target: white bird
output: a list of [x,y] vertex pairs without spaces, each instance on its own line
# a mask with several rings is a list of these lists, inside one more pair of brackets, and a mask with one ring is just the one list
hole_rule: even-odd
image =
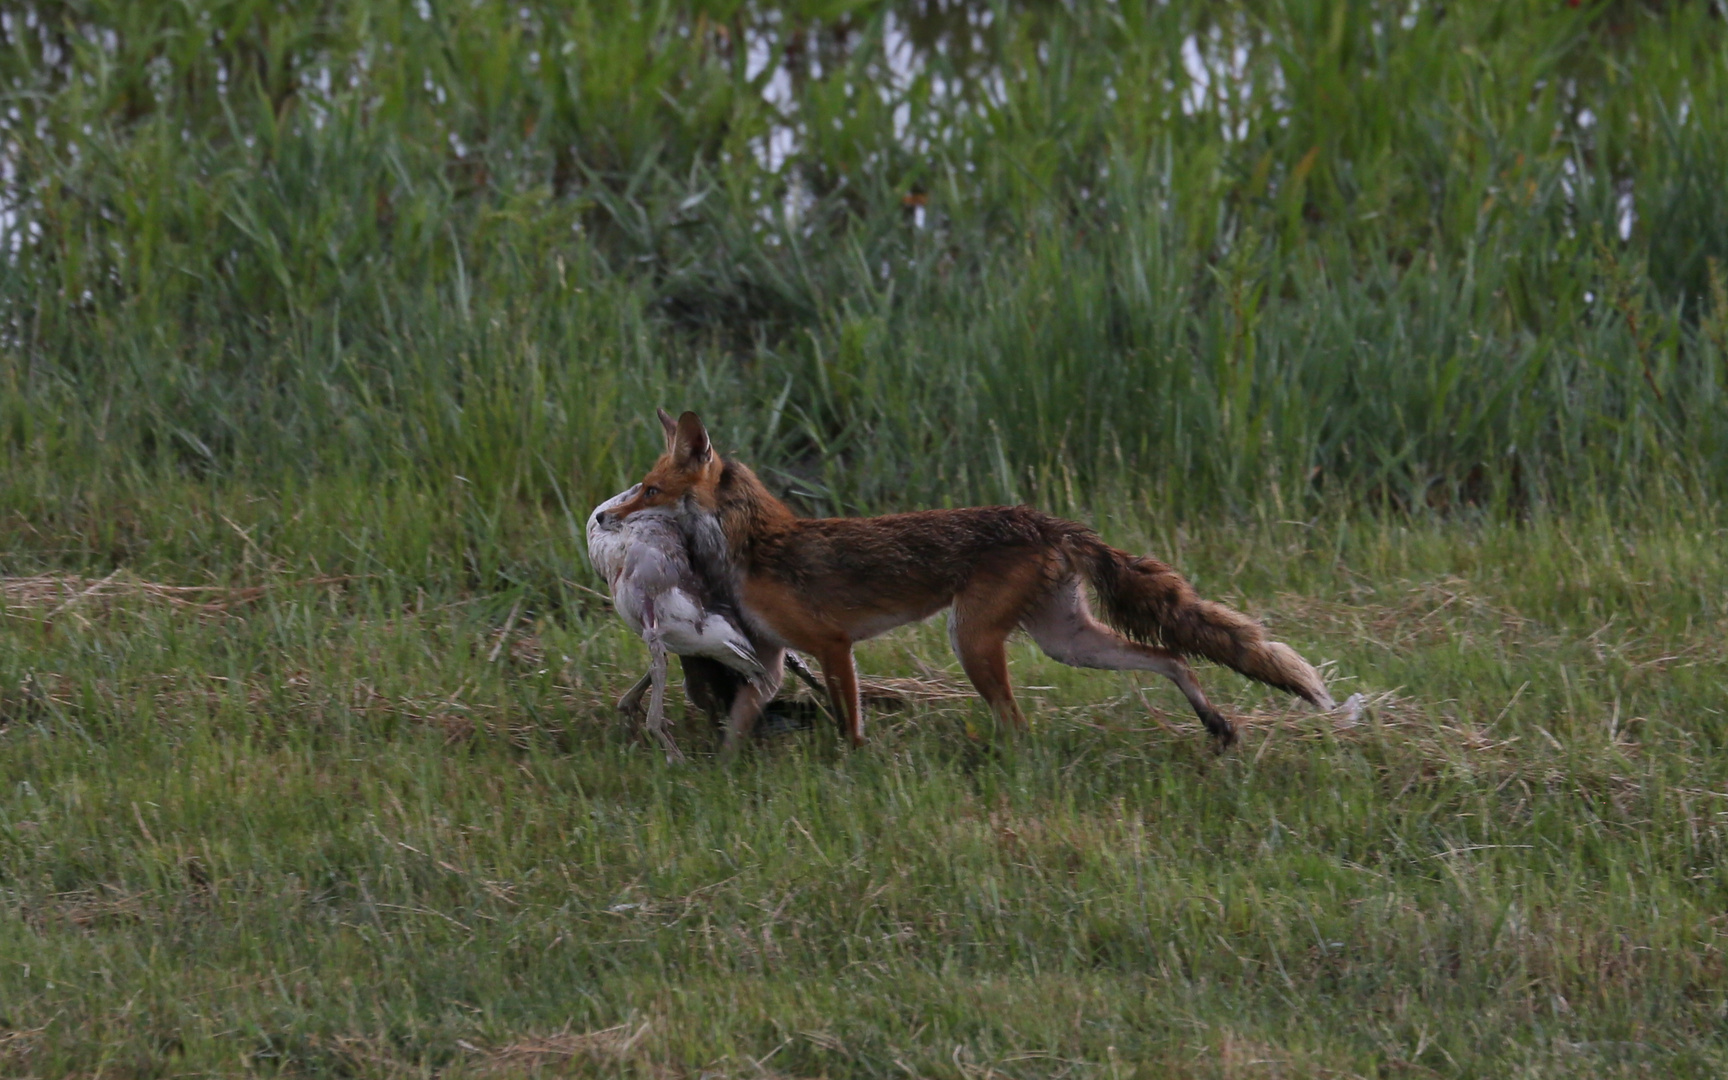
[[726,612],[717,610],[704,578],[693,568],[685,536],[671,510],[656,508],[643,509],[621,520],[607,512],[636,495],[638,484],[596,507],[586,522],[589,560],[608,582],[614,607],[625,623],[648,643],[651,660],[650,672],[619,700],[618,707],[627,713],[635,709],[645,689],[651,689],[646,727],[662,744],[670,761],[684,759],[668,731],[664,708],[668,650],[683,656],[711,657],[740,674],[768,700],[779,687],[779,671],[766,667],[748,636]]

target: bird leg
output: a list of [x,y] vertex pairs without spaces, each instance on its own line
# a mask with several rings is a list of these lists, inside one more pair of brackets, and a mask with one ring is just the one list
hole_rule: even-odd
[[652,683],[653,675],[651,671],[642,676],[616,703],[617,710],[627,715],[633,715],[640,711],[641,699]]
[[686,759],[670,735],[665,709],[665,699],[668,661],[664,642],[656,620],[651,600],[646,606],[645,636],[650,652],[650,670],[651,690],[646,725],[647,731],[661,743],[669,763],[681,763]]
[[[686,656],[681,658],[686,676],[686,690],[692,702],[706,713],[711,723],[720,726],[724,715],[729,712],[738,691],[747,681],[719,662],[703,657]],[[815,691],[819,705],[831,706],[826,687],[819,682],[806,664],[797,654],[787,650],[784,655],[786,665]],[[617,703],[621,712],[631,715],[641,712],[641,699],[655,682],[655,673],[652,669],[638,680]],[[741,711],[759,709],[774,696],[771,691],[764,698],[758,693],[748,702],[740,702]],[[758,685],[757,691],[768,689],[766,685]],[[779,680],[774,679],[773,686],[778,690]],[[661,739],[664,745],[669,740],[669,735]],[[656,646],[650,641],[651,650]]]

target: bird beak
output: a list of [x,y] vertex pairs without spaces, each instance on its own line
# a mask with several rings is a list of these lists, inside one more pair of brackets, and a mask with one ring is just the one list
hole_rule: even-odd
[[[595,519],[597,526],[603,529],[615,529],[621,524],[621,519],[613,508],[598,512]],[[614,499],[615,502],[632,500],[639,491],[642,486],[638,483]]]

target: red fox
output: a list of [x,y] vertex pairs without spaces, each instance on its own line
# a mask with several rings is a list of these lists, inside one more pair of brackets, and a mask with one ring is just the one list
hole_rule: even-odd
[[[725,537],[738,601],[764,665],[777,676],[782,648],[794,648],[815,656],[851,744],[862,745],[865,731],[852,654],[853,644],[951,607],[949,637],[967,676],[1001,721],[1023,731],[1026,725],[1009,683],[1004,642],[1017,629],[1025,629],[1049,657],[1076,667],[1157,672],[1175,682],[1211,735],[1223,746],[1235,741],[1234,726],[1210,704],[1184,657],[1201,656],[1329,710],[1336,707],[1317,671],[1288,646],[1268,639],[1263,627],[1246,615],[1200,597],[1170,566],[1109,547],[1089,528],[1022,506],[923,511],[864,518],[801,519],[770,492],[747,466],[718,456],[698,415],[687,411],[676,421],[660,409],[668,446],[632,497],[609,509],[619,519],[654,506],[715,520]],[[728,721],[725,748],[733,751],[753,726],[761,704],[741,694]],[[1095,591],[1104,621],[1095,618],[1083,584]]]

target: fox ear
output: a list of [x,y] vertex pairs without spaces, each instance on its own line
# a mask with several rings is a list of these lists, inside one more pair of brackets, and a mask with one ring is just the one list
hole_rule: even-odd
[[712,457],[712,449],[708,434],[698,416],[693,412],[687,411],[680,416],[670,437],[671,445],[670,450],[677,464],[688,467],[705,465]]
[[663,428],[666,444],[666,452],[670,455],[674,450],[678,424],[664,408],[657,408],[658,418]]

